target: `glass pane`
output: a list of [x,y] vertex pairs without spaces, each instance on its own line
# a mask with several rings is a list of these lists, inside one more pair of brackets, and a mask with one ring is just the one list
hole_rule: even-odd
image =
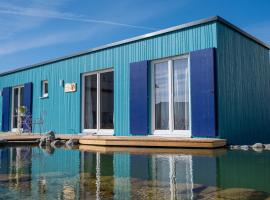
[[17,128],[17,111],[19,102],[18,101],[19,89],[17,88],[16,87],[13,91],[13,128]]
[[100,124],[101,122],[100,128],[103,129],[113,129],[114,127],[113,119],[114,109],[114,76],[113,72],[108,72],[106,73],[101,73],[100,76]]
[[155,90],[155,129],[158,130],[165,130],[169,129],[169,98],[168,77],[168,62],[165,62],[161,63],[155,64],[154,70]]
[[182,60],[177,60],[173,61],[173,84],[174,82],[173,89],[173,101],[174,121],[174,129],[177,130],[188,130],[189,128],[189,81],[188,64],[188,60],[186,59],[180,59]]
[[48,82],[45,82],[44,85],[44,94],[48,94]]
[[91,75],[85,77],[85,103],[84,107],[85,111],[84,122],[84,129],[96,129],[97,127],[97,75]]
[[20,90],[20,106],[24,106],[24,99],[23,101],[24,97],[24,87],[21,87]]

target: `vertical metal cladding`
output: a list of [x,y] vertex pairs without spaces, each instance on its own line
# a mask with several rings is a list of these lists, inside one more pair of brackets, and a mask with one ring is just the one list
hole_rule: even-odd
[[[33,118],[38,118],[43,111],[47,113],[42,131],[53,130],[59,133],[77,133],[81,131],[81,74],[87,72],[114,67],[115,93],[114,97],[115,121],[115,135],[130,135],[129,126],[129,67],[130,63],[145,60],[150,60],[183,54],[196,50],[215,47],[217,46],[216,35],[216,22],[209,23],[187,28],[141,40],[136,41],[105,49],[89,53],[85,55],[70,58],[23,71],[7,75],[0,78],[0,87],[13,86],[23,84],[29,82],[33,82]],[[72,82],[77,82],[77,91],[74,93],[64,93],[64,89],[59,84],[59,80],[63,80],[67,83]],[[41,80],[49,80],[49,97],[44,99],[40,98],[41,94]],[[34,127],[34,132],[39,132],[38,127]]]
[[257,142],[268,143],[270,142],[269,130],[270,114],[270,107],[265,107],[269,104],[270,98],[270,94],[269,90],[270,86],[270,75],[269,50],[235,31],[218,22],[217,27],[218,44],[217,53],[217,93],[218,98],[217,102],[218,106],[218,132],[221,138],[226,138],[230,144],[249,144]]

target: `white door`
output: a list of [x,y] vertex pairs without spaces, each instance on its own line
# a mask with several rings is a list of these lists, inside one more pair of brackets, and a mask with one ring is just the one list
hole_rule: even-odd
[[166,135],[177,136],[190,137],[190,115],[189,86],[190,88],[189,79],[189,63],[188,56],[181,56],[167,59],[159,60],[152,62],[152,120],[153,134],[158,135]]
[[83,132],[90,133],[96,133],[102,135],[112,135],[114,127],[114,74],[112,70],[101,71],[92,73],[84,74],[83,79],[83,93],[82,112],[83,116],[82,117],[83,121],[82,122]]
[[17,132],[18,130],[18,128],[23,128],[18,126],[21,126],[19,125],[19,121],[21,120],[18,116],[18,109],[19,107],[24,105],[23,102],[24,87],[22,86],[19,86],[12,88],[12,107],[11,124],[11,128],[12,132]]

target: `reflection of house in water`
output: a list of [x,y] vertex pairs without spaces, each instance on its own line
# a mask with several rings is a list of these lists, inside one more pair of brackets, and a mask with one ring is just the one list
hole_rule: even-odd
[[10,189],[15,189],[19,191],[23,192],[22,196],[27,196],[30,194],[31,190],[31,160],[32,156],[31,149],[30,147],[16,147],[12,148],[8,148],[0,149],[0,176],[1,187],[6,187]]
[[[270,192],[267,181],[270,179],[270,174],[268,166],[270,166],[270,153],[268,152],[260,158],[252,152],[241,152],[237,153],[228,151],[224,151],[218,156],[206,154],[186,155],[182,154],[138,154],[118,153],[108,154],[84,152],[82,155],[80,195],[81,198],[90,198],[102,199],[113,195],[115,199],[141,199],[145,198],[154,199],[160,198],[181,199],[195,199],[201,197],[207,191],[212,193],[212,197],[217,196],[219,192],[218,188],[244,188],[255,189],[262,191]],[[256,171],[257,179],[251,171]]]
[[[23,191],[24,195],[38,197],[42,199],[54,198],[73,199],[79,198],[84,199],[90,198],[101,199],[112,196],[116,199],[121,199],[142,198],[146,195],[152,198],[158,198],[161,194],[164,197],[192,199],[193,193],[193,182],[209,180],[216,180],[216,175],[211,167],[203,168],[202,174],[198,165],[194,166],[193,164],[197,157],[188,155],[156,154],[141,154],[117,153],[105,154],[101,153],[58,150],[51,155],[46,155],[42,150],[35,148],[12,148],[0,150],[1,157],[0,168],[1,177],[0,181],[5,183],[6,187],[13,187],[18,192]],[[216,158],[198,156],[208,163],[215,163]],[[208,181],[207,184],[216,185],[215,181]],[[208,173],[208,178],[204,179],[203,175]]]
[[[172,150],[164,149],[148,149],[131,148],[116,152],[106,153],[100,149],[96,151],[88,152],[82,152],[75,150],[56,149],[53,154],[46,154],[41,150],[37,148],[8,148],[0,149],[0,190],[1,194],[12,190],[12,195],[22,197],[33,197],[37,199],[153,199],[196,199],[204,197],[206,192],[212,192],[211,197],[215,198],[220,193],[217,188],[247,188],[270,192],[268,183],[270,179],[270,152],[265,151],[259,154],[255,152],[212,150],[189,150],[177,149]],[[133,153],[126,152],[131,149]]]
[[37,148],[33,148],[32,151],[33,156],[32,161],[32,175],[34,178],[32,181],[32,196],[38,196],[42,199],[58,199],[56,198],[64,199],[68,196],[70,197],[74,196],[78,196],[79,188],[78,178],[80,171],[80,151],[74,150],[70,150],[60,149],[56,150],[53,154],[45,154],[42,150]]
[[27,197],[33,197],[39,199],[55,199],[59,198],[64,199],[73,199],[70,197],[78,197],[79,187],[78,178],[80,170],[80,152],[78,151],[57,150],[52,154],[45,154],[40,148],[22,147],[17,147],[15,148],[10,148],[0,149],[0,191],[5,190],[12,190],[14,193],[14,197],[19,196],[20,198]]
[[113,159],[113,154],[90,153],[85,152],[81,154],[81,162],[80,185],[80,198],[84,199],[91,198],[102,199],[102,197],[107,196],[113,196],[114,183],[113,176],[114,172]]
[[[82,166],[80,196],[82,198],[91,198],[102,199],[112,195],[114,195],[114,199],[119,199],[144,198],[144,195],[151,198],[166,198],[170,197],[173,199],[178,198],[193,199],[193,179],[192,156],[188,155],[165,155],[159,154],[147,155],[149,154],[140,155],[124,153],[105,154],[97,153],[90,153],[84,152],[82,158]],[[159,195],[164,195],[163,197]]]

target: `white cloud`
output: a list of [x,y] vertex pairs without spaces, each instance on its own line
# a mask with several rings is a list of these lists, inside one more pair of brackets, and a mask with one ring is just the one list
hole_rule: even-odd
[[[24,33],[24,32],[29,30],[38,28],[38,26],[42,25],[46,20],[47,19],[34,17],[29,17],[17,15],[13,15],[3,14],[0,13],[0,40],[4,40],[4,41],[14,36],[19,37],[20,37],[20,33]],[[30,4],[31,8],[42,9],[49,9],[53,10],[58,9],[58,8],[61,4],[57,3],[59,4],[53,3],[55,4],[49,3],[52,2],[48,0],[46,5],[36,0],[32,1],[27,1],[28,5],[23,5],[19,6],[22,2],[22,1],[11,0],[12,3],[8,3],[0,2],[0,9],[9,10],[18,10],[22,11],[27,9]],[[16,4],[17,6],[13,6]]]
[[31,40],[28,38],[21,39],[21,38],[13,40],[7,43],[2,44],[0,50],[0,56],[2,56],[26,50],[31,49],[53,45],[71,42],[75,42],[80,41],[92,36],[92,35],[97,34],[97,29],[90,29],[87,31],[82,32],[79,30],[72,30],[74,31],[69,30],[57,32],[55,32],[52,34],[41,34],[41,35],[37,37],[31,38]]
[[[156,15],[166,11],[166,8],[160,6],[149,11],[150,4],[145,7],[140,5],[132,1],[125,1],[122,3],[117,3],[106,6],[92,15],[97,16],[101,16],[110,20],[93,19],[84,15],[61,11],[66,6],[65,3],[70,0],[63,1],[47,0],[32,0],[26,1],[14,0],[10,0],[9,3],[0,2],[0,40],[1,44],[0,49],[0,57],[32,49],[48,46],[58,45],[64,43],[76,42],[88,39],[94,35],[99,36],[101,32],[106,33],[110,32],[113,28],[121,27],[132,28],[143,30],[153,30],[153,28],[134,24],[139,24],[156,16]],[[66,26],[62,26],[62,23],[57,26],[58,24],[57,20],[67,21]],[[48,28],[48,24],[50,24],[54,22],[54,28]],[[81,22],[79,23],[71,23],[68,26],[68,22]],[[96,23],[92,26],[89,26],[89,23]],[[77,3],[76,1],[71,3]],[[117,22],[122,21],[123,23]]]
[[24,8],[11,5],[7,4],[0,4],[0,12],[1,14],[5,14],[21,16],[34,17],[47,18],[63,20],[74,21],[89,23],[97,23],[111,25],[127,27],[132,28],[142,29],[151,30],[155,30],[155,28],[136,25],[121,23],[113,21],[92,19],[86,17],[82,15],[78,15],[70,13],[51,10],[42,9],[34,8]]

